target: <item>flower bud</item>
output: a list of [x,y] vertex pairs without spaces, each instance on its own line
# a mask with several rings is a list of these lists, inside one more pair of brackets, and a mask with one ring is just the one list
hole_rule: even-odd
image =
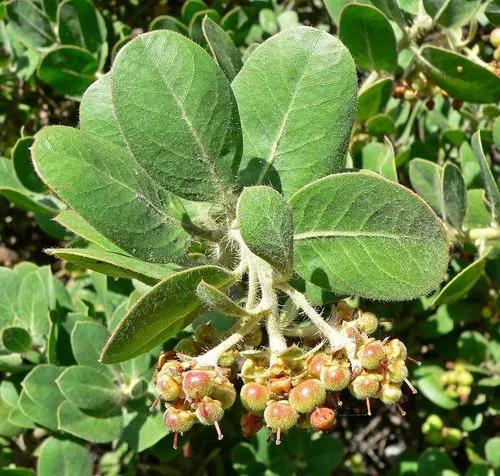
[[388,383],[384,383],[381,387],[379,393],[379,397],[382,402],[389,405],[393,405],[397,403],[402,397],[402,392],[400,386],[394,384]]
[[238,359],[240,354],[239,353],[236,349],[232,349],[225,352],[219,357],[218,364],[222,367],[231,367],[236,363]]
[[281,430],[286,431],[293,427],[297,422],[298,418],[298,414],[295,409],[292,408],[288,401],[272,401],[274,402],[269,402],[264,411],[264,419],[268,427],[274,430]]
[[224,411],[220,402],[209,397],[203,397],[202,401],[197,405],[196,411],[196,415],[200,423],[204,425],[212,425],[216,422],[220,421],[224,415]]
[[321,352],[312,356],[309,360],[307,364],[307,368],[308,370],[309,376],[315,378],[319,378],[321,373],[321,369],[323,365],[329,364],[332,360],[332,355],[325,353]]
[[354,379],[350,386],[351,393],[358,399],[363,400],[367,398],[375,397],[379,391],[380,385],[379,378],[377,375],[368,373],[362,373]]
[[462,404],[466,403],[468,401],[471,391],[471,387],[469,386],[458,386],[456,390],[458,398],[459,398]]
[[324,403],[326,396],[326,390],[320,380],[316,379],[307,379],[291,390],[289,397],[290,404],[294,409],[300,413],[308,413],[314,410],[318,406]]
[[260,326],[257,326],[257,327],[245,336],[242,342],[242,344],[246,345],[250,347],[254,348],[259,346],[262,340],[263,335],[262,330]]
[[331,430],[334,426],[336,421],[336,412],[330,408],[324,407],[319,407],[311,413],[310,418],[310,423],[312,428],[318,431],[327,431]]
[[270,393],[268,388],[264,385],[257,383],[252,382],[244,385],[243,386],[240,392],[240,398],[243,405],[246,409],[254,413],[261,414],[265,409],[268,401],[270,397]]
[[248,412],[243,415],[240,421],[242,433],[244,437],[250,437],[254,435],[264,426],[264,422],[263,418],[252,413]]
[[194,369],[186,372],[183,377],[182,387],[187,397],[191,399],[199,399],[209,395],[212,391],[215,385],[213,372],[205,370]]
[[220,401],[223,409],[230,408],[234,403],[236,399],[237,393],[235,388],[233,384],[227,380],[224,380],[221,384],[217,384],[211,392],[210,396],[216,400]]
[[340,362],[336,359],[329,365],[322,366],[320,378],[322,383],[327,390],[334,391],[340,391],[347,387],[351,379],[351,371],[347,362]]
[[363,367],[369,370],[376,369],[380,364],[386,357],[386,352],[383,345],[380,341],[374,341],[363,345],[358,353],[358,357],[360,360]]
[[402,383],[408,376],[408,370],[404,360],[398,360],[388,364],[387,368],[389,381],[392,383]]
[[167,428],[172,432],[179,433],[183,433],[191,429],[196,420],[195,414],[191,411],[187,410],[178,409],[174,407],[168,407],[164,414],[164,422]]
[[373,313],[367,312],[363,312],[358,319],[358,326],[359,330],[367,334],[371,334],[375,332],[378,326],[378,321],[376,317]]
[[385,345],[385,349],[389,363],[397,360],[405,360],[407,357],[407,350],[405,345],[398,339],[392,339]]
[[181,387],[175,378],[165,373],[159,373],[156,384],[156,390],[161,397],[168,402],[172,402],[184,397],[183,396],[183,392]]

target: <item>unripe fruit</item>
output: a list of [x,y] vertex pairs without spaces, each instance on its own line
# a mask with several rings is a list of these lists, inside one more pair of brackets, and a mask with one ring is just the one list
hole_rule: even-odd
[[219,340],[219,336],[214,326],[210,323],[205,323],[199,325],[195,330],[195,340],[205,346],[212,347],[216,345]]
[[389,364],[387,368],[388,373],[387,373],[390,383],[402,383],[408,376],[408,370],[404,360],[398,360]]
[[431,431],[441,431],[443,427],[443,422],[441,418],[437,415],[433,414],[427,418],[426,422],[429,426]]
[[326,396],[326,390],[320,380],[316,379],[309,379],[304,381],[291,390],[289,397],[290,404],[294,409],[300,413],[308,413],[314,410],[319,405],[324,403]]
[[167,360],[162,364],[158,375],[163,374],[165,374],[180,378],[183,371],[182,365],[179,361],[173,360]]
[[398,360],[405,360],[407,357],[407,350],[405,345],[398,339],[391,339],[385,346],[385,348],[388,360],[391,362]]
[[393,405],[397,403],[402,397],[402,392],[400,386],[394,384],[386,383],[381,386],[381,388],[379,393],[379,397],[382,402],[389,405]]
[[199,343],[195,341],[192,337],[188,337],[180,340],[174,348],[176,352],[190,356],[196,356],[202,352],[202,348]]
[[457,398],[458,396],[458,392],[456,387],[454,386],[448,386],[446,389],[446,394],[451,398]]
[[460,430],[455,428],[444,428],[443,433],[444,441],[445,445],[452,449],[453,449],[457,448],[460,444],[462,438],[462,434]]
[[321,373],[320,378],[322,383],[327,390],[334,391],[338,391],[342,390],[347,387],[351,379],[351,373],[348,362],[343,362],[333,361],[332,364],[325,366],[321,369]]
[[257,383],[252,382],[244,385],[243,386],[240,393],[240,398],[243,405],[246,409],[250,411],[258,414],[263,412],[270,397],[270,393],[268,388],[264,385]]
[[286,431],[293,427],[297,422],[299,414],[295,411],[287,401],[275,401],[269,403],[266,407],[264,413],[264,419],[268,427],[274,430],[281,430]]
[[167,428],[172,432],[179,433],[183,433],[191,429],[194,424],[196,420],[195,414],[192,412],[187,410],[177,409],[174,407],[170,407],[165,410],[164,416],[164,422]]
[[473,381],[473,377],[471,373],[466,370],[463,370],[458,373],[457,381],[459,385],[464,386],[468,386],[472,385]]
[[456,391],[458,397],[462,403],[466,403],[470,395],[471,391],[471,387],[469,386],[458,386]]
[[362,344],[363,340],[362,336],[356,328],[352,326],[348,326],[343,329],[343,332],[346,336],[347,337],[354,342],[356,348],[360,345]]
[[196,415],[200,423],[204,425],[212,425],[216,422],[220,421],[224,415],[224,411],[220,402],[209,397],[204,397],[202,401],[198,405],[196,409]]
[[171,376],[165,373],[161,373],[158,377],[156,384],[156,390],[163,399],[168,402],[172,402],[177,400],[183,397],[183,392],[181,387],[177,381]]
[[199,399],[209,395],[215,387],[214,374],[211,372],[204,370],[189,370],[183,376],[182,387],[187,397],[191,399]]
[[253,348],[257,347],[260,345],[263,335],[262,330],[259,326],[255,328],[255,329],[245,336],[242,342],[245,345],[247,345]]
[[490,41],[493,46],[498,47],[500,46],[500,28],[495,28],[490,34]]
[[371,334],[375,332],[378,326],[378,321],[376,317],[373,313],[367,312],[363,312],[358,320],[358,328],[363,332],[367,334]]
[[239,353],[237,350],[233,349],[225,352],[219,357],[218,363],[220,367],[226,368],[231,367],[235,364],[239,357]]
[[328,354],[322,352],[317,354],[316,354],[309,360],[307,365],[308,371],[310,377],[319,378],[321,373],[321,369],[323,365],[329,364],[332,360],[332,355]]
[[376,369],[380,364],[386,357],[386,352],[382,343],[378,341],[374,341],[364,345],[357,354],[364,368],[371,370]]
[[277,377],[269,379],[269,389],[272,394],[277,395],[287,394],[291,388],[291,377],[287,376],[282,377]]
[[354,315],[354,310],[356,310],[345,301],[342,300],[337,303],[336,308],[336,312],[338,317],[342,320],[352,320],[352,319]]
[[336,421],[336,412],[330,408],[324,407],[320,407],[313,411],[310,416],[310,423],[312,428],[318,431],[327,431],[331,430],[334,426]]
[[380,386],[379,378],[374,374],[363,373],[355,378],[351,384],[350,389],[352,394],[358,399],[362,400],[376,396],[379,390]]
[[244,437],[250,437],[256,434],[264,425],[264,421],[262,417],[253,414],[249,412],[243,415],[240,421],[242,433]]
[[426,434],[425,435],[425,441],[430,444],[436,446],[441,444],[443,440],[443,437],[441,433],[436,431],[432,431]]
[[220,401],[223,408],[224,409],[230,408],[234,403],[236,399],[237,395],[236,389],[232,383],[226,380],[221,383],[216,385],[212,391],[210,396],[216,400]]

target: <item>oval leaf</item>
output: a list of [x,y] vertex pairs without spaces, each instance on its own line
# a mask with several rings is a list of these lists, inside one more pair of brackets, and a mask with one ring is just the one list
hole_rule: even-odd
[[38,457],[37,466],[37,474],[40,476],[73,476],[77,475],[82,476],[91,476],[93,469],[92,457],[89,451],[83,446],[74,441],[67,439],[59,439],[54,437],[50,437],[43,443]]
[[446,213],[446,219],[451,225],[459,231],[461,231],[467,207],[467,201],[466,186],[460,168],[449,162],[445,164],[443,171],[443,196]]
[[2,342],[5,348],[11,352],[20,353],[25,352],[30,349],[32,342],[31,337],[28,331],[23,328],[19,327],[8,327],[3,330],[2,335]]
[[442,189],[442,167],[430,161],[422,159],[414,159],[410,162],[409,171],[410,182],[415,191],[425,200],[426,200],[436,213],[443,217],[445,216],[444,207],[444,201]]
[[369,172],[358,172],[333,175],[317,181],[305,187],[292,197],[290,204],[293,212],[295,229],[295,251],[296,271],[306,280],[338,294],[358,295],[363,297],[381,300],[395,300],[412,299],[427,293],[437,287],[444,276],[448,261],[448,245],[445,231],[441,223],[429,207],[416,195],[404,187]]
[[44,192],[47,188],[37,175],[34,169],[31,157],[30,149],[34,141],[34,137],[21,137],[16,143],[11,154],[13,166],[19,181],[28,189],[34,192]]
[[197,287],[196,293],[200,300],[211,309],[230,316],[242,318],[248,317],[249,315],[245,310],[217,288],[207,283],[202,280]]

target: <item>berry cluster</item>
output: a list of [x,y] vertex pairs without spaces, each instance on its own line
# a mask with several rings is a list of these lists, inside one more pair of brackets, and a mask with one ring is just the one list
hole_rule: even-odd
[[442,374],[440,379],[443,386],[445,387],[447,395],[452,398],[458,398],[462,404],[467,403],[471,392],[471,388],[473,381],[473,375],[468,371],[463,363],[449,363],[450,369]]
[[437,415],[433,414],[428,417],[422,426],[422,431],[426,442],[434,446],[443,445],[448,449],[456,449],[460,444],[462,437],[462,432],[458,429],[444,426],[442,419]]
[[190,430],[195,423],[199,423],[203,425],[214,426],[220,440],[223,436],[219,424],[225,410],[233,405],[236,399],[237,393],[229,378],[231,371],[225,368],[198,368],[193,361],[189,362],[174,359],[175,353],[165,353],[160,357],[155,385],[158,396],[153,405],[153,409],[161,399],[165,402],[166,409],[164,415],[164,422],[168,429],[175,434],[174,441],[174,448],[177,447],[178,435]]

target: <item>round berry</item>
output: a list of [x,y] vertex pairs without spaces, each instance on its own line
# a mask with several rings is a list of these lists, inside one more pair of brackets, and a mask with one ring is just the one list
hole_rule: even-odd
[[214,377],[214,373],[204,370],[189,370],[183,376],[182,387],[187,397],[191,399],[199,399],[210,394],[215,386]]
[[348,362],[333,361],[332,364],[323,367],[321,371],[320,379],[326,389],[332,391],[340,391],[347,387],[351,379],[351,373]]
[[407,350],[405,345],[398,339],[392,339],[385,345],[385,349],[389,363],[397,360],[405,360],[407,356]]
[[324,407],[320,407],[313,411],[310,416],[310,423],[312,428],[318,431],[327,431],[331,430],[334,426],[336,421],[336,412],[330,408]]
[[307,366],[309,376],[316,378],[319,378],[320,376],[322,366],[330,363],[332,359],[331,355],[322,352],[312,356],[312,358],[308,361]]
[[443,433],[444,441],[445,445],[452,449],[453,449],[457,448],[460,444],[462,438],[462,434],[460,430],[456,428],[445,428],[442,433]]
[[378,321],[376,317],[373,313],[367,312],[363,312],[358,319],[358,328],[363,332],[367,334],[371,334],[375,332],[378,326]]
[[221,384],[217,384],[211,392],[210,396],[216,400],[220,401],[223,409],[227,409],[231,407],[234,403],[236,399],[237,393],[233,384],[227,380],[224,380]]
[[469,371],[465,370],[461,370],[458,374],[457,379],[458,384],[462,386],[471,386],[473,382],[473,376]]
[[204,425],[212,425],[216,422],[220,421],[224,415],[224,411],[220,402],[209,397],[204,397],[201,402],[197,406],[196,411],[196,415],[200,423]]
[[358,399],[363,400],[367,398],[375,397],[379,391],[380,385],[379,378],[376,374],[362,373],[354,379],[350,386],[351,393]]
[[246,412],[242,417],[240,421],[242,433],[244,437],[250,437],[256,434],[264,425],[264,421],[262,417],[252,414],[254,413]]
[[386,404],[393,405],[397,403],[402,397],[402,392],[400,386],[394,384],[386,383],[381,386],[381,388],[379,393],[379,397],[382,402]]
[[269,380],[269,389],[271,393],[275,395],[279,395],[288,394],[290,390],[291,386],[291,377],[287,376],[281,377],[274,377]]
[[293,427],[297,422],[298,418],[298,414],[294,408],[286,401],[272,401],[266,407],[264,413],[264,419],[267,426],[274,430],[281,430],[286,431]]
[[387,374],[390,382],[393,383],[402,383],[408,376],[408,370],[404,361],[402,360],[398,360],[388,364],[387,368],[388,372]]
[[371,370],[376,369],[380,364],[386,357],[386,352],[381,342],[377,341],[373,341],[364,345],[359,351],[358,356],[364,368]]
[[177,381],[171,376],[165,373],[163,373],[158,375],[156,386],[156,390],[163,399],[168,402],[172,402],[177,400],[183,397],[183,392],[181,387]]
[[194,336],[196,341],[201,344],[208,347],[212,347],[216,345],[219,340],[219,336],[214,326],[210,323],[205,323],[199,325],[195,330],[195,334]]
[[248,346],[254,348],[259,346],[262,340],[263,335],[262,330],[260,326],[257,326],[255,329],[245,336],[242,342],[243,344]]
[[426,423],[428,424],[431,431],[441,431],[444,425],[442,420],[438,415],[432,414],[427,418]]
[[246,409],[252,412],[259,414],[263,412],[270,397],[270,393],[268,388],[264,385],[253,382],[244,384],[240,392],[240,398],[243,405]]
[[431,431],[426,434],[424,438],[426,442],[432,445],[437,446],[441,444],[443,440],[443,437],[441,433],[436,431]]
[[469,386],[463,386],[459,385],[456,390],[458,398],[459,398],[462,403],[466,403],[469,398],[471,391],[471,387]]
[[495,28],[490,34],[490,41],[492,45],[496,47],[500,46],[500,28]]
[[294,409],[300,413],[308,413],[314,410],[318,406],[324,403],[326,396],[326,390],[320,380],[316,379],[307,379],[291,390],[289,397],[290,404]]
[[183,433],[191,429],[196,420],[195,414],[188,410],[178,409],[174,407],[168,407],[164,414],[164,422],[167,428],[172,432],[179,433]]

